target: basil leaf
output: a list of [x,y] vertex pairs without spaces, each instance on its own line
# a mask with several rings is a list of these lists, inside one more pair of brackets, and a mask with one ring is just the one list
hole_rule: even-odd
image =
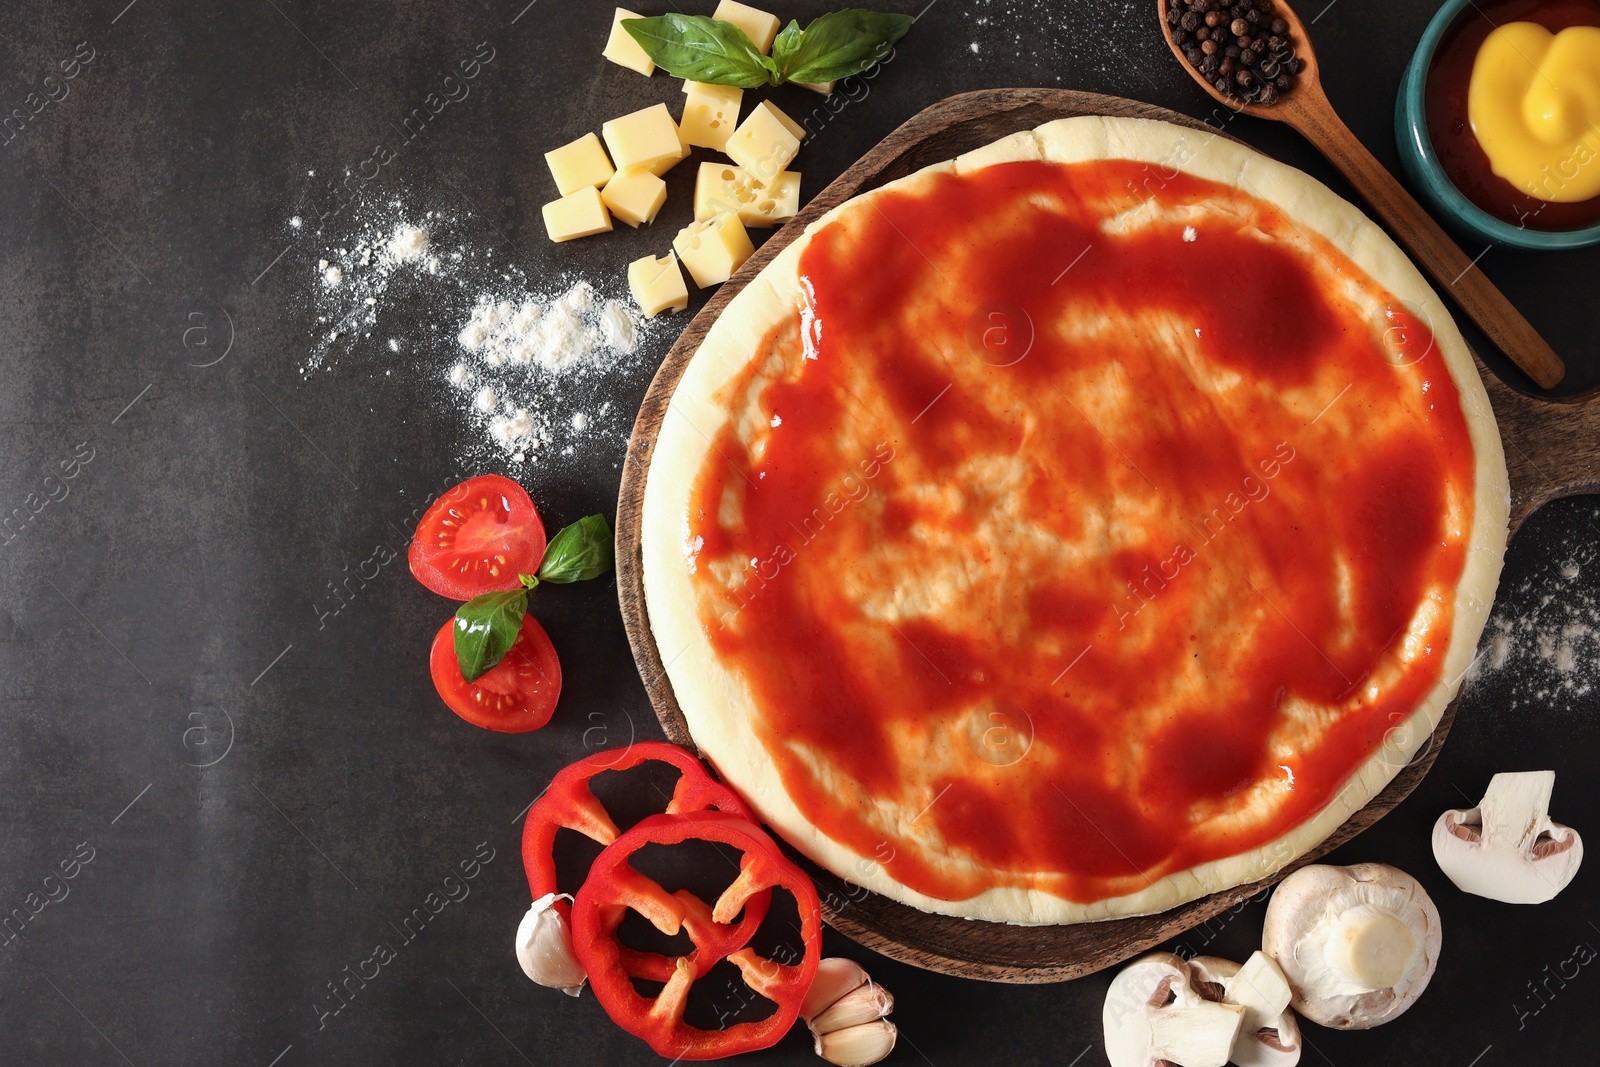
[[786,56],[781,66],[784,80],[811,84],[826,83],[863,72],[882,60],[892,51],[892,46],[907,34],[914,20],[911,16],[879,13],[860,9],[848,9],[823,15],[806,27],[796,48]]
[[770,79],[759,52],[745,32],[730,23],[703,16],[675,14],[622,20],[622,25],[656,64],[673,76],[705,83],[751,88],[768,84]]
[[540,579],[535,575],[519,574],[519,580],[526,589],[530,592],[536,589],[540,583]]
[[797,21],[792,20],[776,37],[770,54],[772,59],[777,62],[780,68],[787,65],[787,60],[798,48],[803,37],[802,31]]
[[454,633],[454,646],[462,676],[469,682],[474,682],[502,661],[518,636],[527,610],[527,590],[517,590],[484,594],[467,601],[457,612]]
[[613,534],[604,516],[596,513],[560,530],[550,542],[537,576],[540,581],[562,584],[595,578],[611,569],[614,557]]

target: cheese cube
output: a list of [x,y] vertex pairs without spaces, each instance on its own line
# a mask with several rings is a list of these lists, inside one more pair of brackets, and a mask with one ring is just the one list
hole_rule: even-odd
[[560,193],[565,196],[585,188],[603,185],[613,177],[614,170],[599,139],[591,132],[573,142],[544,155]]
[[652,318],[666,310],[681,311],[688,306],[688,293],[675,255],[669,252],[667,256],[657,259],[649,255],[628,264],[628,280],[631,293],[645,315]]
[[711,17],[715,20],[729,22],[745,32],[762,55],[768,54],[780,27],[780,21],[776,16],[733,0],[722,0]]
[[694,216],[697,221],[703,221],[723,212],[735,212],[746,227],[772,227],[792,217],[798,212],[801,174],[786,170],[765,187],[757,186],[746,172],[736,166],[707,162],[699,166],[694,197]]
[[602,125],[602,135],[617,170],[640,167],[658,174],[671,167],[687,153],[665,103],[660,103],[606,122]]
[[652,222],[668,196],[665,181],[646,170],[633,168],[617,172],[601,191],[601,198],[614,216],[633,227]]
[[673,243],[676,252],[697,286],[704,288],[724,282],[754,253],[754,248],[737,214],[726,212],[709,219],[692,223],[678,234]]
[[743,168],[758,185],[764,185],[782,173],[797,154],[805,131],[780,110],[765,100],[739,125],[727,143],[724,152]]
[[836,81],[830,81],[825,83],[794,83],[794,84],[825,96],[831,95],[836,85]]
[[671,169],[684,159],[690,154],[690,145],[685,139],[682,127],[675,124],[674,128],[679,141],[679,155],[675,158],[665,158],[648,168],[650,172],[658,176],[662,175]]
[[609,38],[602,53],[603,57],[622,66],[648,76],[653,74],[655,65],[643,48],[621,24],[623,19],[636,19],[642,16],[622,8],[616,8]]
[[688,90],[679,132],[686,144],[723,151],[736,126],[744,90],[737,87],[691,83],[693,87]]
[[555,242],[561,242],[612,230],[612,222],[598,190],[588,186],[543,206],[543,217],[550,239]]

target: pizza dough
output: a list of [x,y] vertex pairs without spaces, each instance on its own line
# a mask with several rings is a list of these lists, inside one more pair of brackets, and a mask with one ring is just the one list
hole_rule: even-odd
[[[645,589],[652,631],[689,727],[702,752],[783,839],[842,878],[926,911],[1014,923],[1059,924],[1154,912],[1271,874],[1320,842],[1419,753],[1467,669],[1492,602],[1505,546],[1509,490],[1500,439],[1475,365],[1449,315],[1414,267],[1372,221],[1309,177],[1224,138],[1156,121],[1081,116],[1023,132],[853,199],[812,224],[732,300],[688,365],[664,419],[647,476],[642,527]],[[1088,648],[1041,651],[1057,632],[1025,629],[1005,607],[1049,579],[1052,597],[1104,586],[1107,563],[1146,539],[1181,486],[1143,488],[1132,434],[1160,422],[1178,465],[1220,435],[1250,442],[1260,420],[1307,428],[1300,449],[1244,455],[1245,471],[1274,501],[1245,487],[1240,515],[1199,505],[1233,532],[1280,506],[1350,524],[1362,482],[1345,491],[1334,475],[1358,479],[1381,458],[1366,442],[1389,437],[1432,448],[1382,403],[1370,369],[1348,399],[1326,366],[1300,387],[1262,390],[1247,364],[1221,366],[1188,352],[1187,325],[1148,315],[1119,324],[1120,304],[1091,313],[1084,302],[1102,298],[1095,250],[1160,232],[1180,241],[1298,256],[1349,325],[1369,324],[1374,352],[1389,344],[1405,403],[1431,413],[1429,396],[1456,397],[1439,424],[1459,424],[1470,449],[1434,516],[1456,556],[1450,587],[1426,593],[1365,674],[1340,668],[1336,638],[1321,657],[1350,690],[1321,704],[1281,690],[1259,726],[1262,749],[1239,785],[1224,787],[1236,751],[1204,752],[1234,721],[1213,715],[1252,668],[1218,660],[1234,646],[1288,648],[1300,607],[1262,592],[1264,559],[1295,550],[1290,526],[1219,541],[1204,518],[1175,553],[1129,576],[1127,597],[1100,610]],[[894,364],[849,381],[843,407],[805,433],[838,443],[841,470],[857,472],[817,515],[828,531],[796,530],[793,552],[747,560],[758,584],[790,582],[836,599],[806,622],[849,636],[836,662],[793,661],[800,689],[836,669],[842,686],[863,663],[880,663],[883,676],[861,683],[916,699],[953,660],[938,650],[942,626],[997,663],[1060,664],[1062,674],[1027,683],[1035,711],[1009,700],[1011,677],[943,679],[969,696],[918,719],[901,707],[863,708],[857,734],[799,721],[784,688],[771,685],[786,661],[740,561],[707,549],[706,537],[741,528],[765,449],[793,440],[763,399],[803,378],[825,340],[844,352],[801,272],[859,234],[916,231],[905,204],[1011,173],[1036,181],[1044,171],[1004,167],[1027,161],[1064,165],[1084,189],[1100,160],[1107,174],[1142,176],[1148,190],[1102,216],[1085,248],[1038,249],[1064,287],[1061,322],[1028,321],[1028,342],[1086,346],[1072,331],[1105,331],[1109,354],[1091,389],[1033,379],[1045,424],[1018,407],[1029,391],[963,366],[924,410],[889,402]],[[1378,724],[1381,730],[1322,795],[1295,777],[1296,760],[1341,736],[1340,718],[1414,673],[1428,683]],[[965,335],[997,375],[1026,354],[1004,299],[974,309]],[[986,411],[1025,427],[1024,447],[931,456],[927,429],[943,418],[953,442]],[[938,312],[966,279],[948,253],[937,249],[904,299],[929,301],[927,346],[961,334],[961,322],[938,327]],[[1369,595],[1340,556],[1326,569],[1283,567],[1283,583],[1346,607]],[[1045,547],[1029,547],[1031,494],[1064,483],[1103,490],[1054,509]],[[1141,688],[1129,634],[1157,625],[1161,688]],[[1173,657],[1175,603],[1195,615],[1196,666]],[[1082,460],[1064,464],[1053,435],[1072,411],[1083,417]],[[913,503],[935,509],[961,496],[940,526],[886,520]],[[1217,402],[1213,413],[1172,407],[1173,397],[1247,397],[1254,408]],[[1064,740],[1085,723],[1111,730],[1105,753]],[[1040,710],[1063,689],[1093,716]],[[1212,202],[1162,200],[1164,188],[1212,189]],[[1100,787],[1091,798],[1059,777],[1093,770]],[[884,284],[878,266],[863,260],[862,287]],[[1432,337],[1422,355],[1406,355],[1406,335]],[[1153,778],[1199,775],[1178,793]],[[929,529],[947,539],[945,555],[928,551]],[[1134,357],[1175,360],[1152,375]],[[1039,194],[1017,211],[1057,211]],[[1063,524],[1101,524],[1068,537]],[[1281,342],[1297,345],[1292,316]]]

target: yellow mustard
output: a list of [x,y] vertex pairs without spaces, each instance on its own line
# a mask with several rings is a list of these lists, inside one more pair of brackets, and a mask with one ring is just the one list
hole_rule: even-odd
[[1475,58],[1468,89],[1468,118],[1494,173],[1538,200],[1576,203],[1600,195],[1600,27],[1574,26],[1555,34],[1532,22],[1512,22],[1499,27],[1488,36]]

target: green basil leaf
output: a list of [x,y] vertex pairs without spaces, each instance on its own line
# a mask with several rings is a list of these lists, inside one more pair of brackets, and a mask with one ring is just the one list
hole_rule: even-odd
[[457,611],[454,632],[454,647],[463,677],[469,682],[474,682],[502,661],[518,636],[527,610],[527,590],[517,590],[484,594],[467,602]]
[[526,589],[530,592],[536,589],[540,583],[540,579],[535,575],[519,574],[519,580]]
[[803,33],[797,21],[792,20],[776,37],[770,54],[772,59],[781,67],[786,66],[788,58],[798,49],[803,37]]
[[595,578],[611,569],[614,558],[613,535],[605,516],[596,513],[560,530],[549,543],[537,576],[540,581],[562,584]]
[[673,76],[705,83],[753,88],[768,84],[769,77],[760,54],[745,32],[730,23],[703,16],[688,16],[674,13],[660,16],[622,20],[622,26],[641,46],[653,61]]
[[811,84],[826,83],[863,72],[888,56],[894,44],[905,36],[914,21],[911,16],[879,13],[860,9],[849,9],[822,15],[805,28],[797,48],[787,55],[781,69],[785,80]]

